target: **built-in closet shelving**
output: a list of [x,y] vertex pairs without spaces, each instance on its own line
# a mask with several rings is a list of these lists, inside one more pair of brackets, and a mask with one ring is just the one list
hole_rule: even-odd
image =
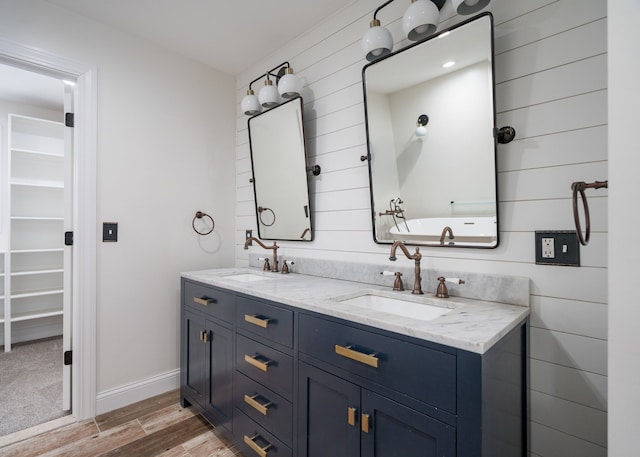
[[5,253],[4,272],[4,311],[3,316],[5,344],[5,351],[10,350],[13,326],[19,323],[63,315],[64,193],[65,170],[64,149],[64,123],[10,114],[9,119],[9,211],[10,215],[9,232],[9,251]]

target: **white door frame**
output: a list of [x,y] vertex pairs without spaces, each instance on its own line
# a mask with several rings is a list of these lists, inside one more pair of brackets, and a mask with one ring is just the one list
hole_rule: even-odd
[[21,67],[60,78],[66,76],[76,80],[75,92],[74,165],[73,188],[73,229],[74,233],[72,305],[73,358],[72,371],[72,415],[77,421],[95,417],[97,392],[97,338],[96,334],[97,326],[97,185],[97,67],[72,61],[36,48],[25,46],[0,37],[0,62]]

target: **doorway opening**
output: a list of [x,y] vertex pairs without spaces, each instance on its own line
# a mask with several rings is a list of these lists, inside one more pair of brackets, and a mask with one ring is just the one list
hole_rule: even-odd
[[71,366],[64,364],[64,353],[71,350],[71,281],[72,275],[71,248],[64,245],[64,231],[73,225],[72,216],[73,138],[65,121],[65,112],[72,112],[73,93],[61,79],[9,65],[0,64],[0,129],[2,133],[0,179],[2,193],[0,217],[0,252],[3,258],[0,327],[2,352],[0,359],[0,436],[8,434],[61,417],[71,412]]

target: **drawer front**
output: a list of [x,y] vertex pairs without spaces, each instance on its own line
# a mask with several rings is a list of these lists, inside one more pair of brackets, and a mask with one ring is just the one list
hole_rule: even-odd
[[278,343],[291,348],[293,344],[293,311],[244,297],[237,297],[236,315],[237,321],[237,327],[243,329],[268,340]]
[[275,435],[290,447],[292,443],[293,423],[293,413],[292,404],[279,395],[256,382],[241,373],[237,372],[235,377],[236,381],[235,394],[235,405],[256,422],[267,430]]
[[421,401],[452,413],[456,413],[456,355],[421,346],[398,339],[363,330],[344,324],[326,320],[301,313],[299,321],[299,350],[304,353]]
[[234,304],[235,298],[233,294],[205,285],[185,280],[183,283],[182,298],[184,304],[200,309],[210,316],[232,323],[234,314]]
[[236,440],[240,445],[241,450],[246,457],[292,457],[292,450],[277,438],[237,409],[234,415],[234,429]]
[[236,336],[236,369],[254,380],[286,398],[291,400],[293,381],[293,362],[292,357],[279,351],[240,335]]

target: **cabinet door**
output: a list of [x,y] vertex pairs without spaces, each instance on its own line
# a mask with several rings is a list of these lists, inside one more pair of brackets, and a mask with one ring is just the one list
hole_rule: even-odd
[[207,326],[209,337],[209,410],[216,420],[216,425],[223,425],[231,431],[233,404],[232,388],[233,384],[233,374],[232,331],[213,322],[207,320]]
[[300,397],[299,408],[299,456],[304,457],[352,457],[360,455],[360,422],[359,417],[360,387],[335,376],[301,362],[299,366],[299,393]]
[[183,379],[185,391],[190,397],[204,408],[207,402],[208,394],[208,372],[207,345],[203,338],[203,334],[206,330],[206,323],[204,318],[186,309],[184,313],[183,329],[185,366],[186,377]]
[[[363,389],[362,394],[362,412],[363,416],[362,439],[362,456],[373,457],[455,457],[456,437],[455,428],[372,392]],[[368,414],[368,425],[366,418]]]

